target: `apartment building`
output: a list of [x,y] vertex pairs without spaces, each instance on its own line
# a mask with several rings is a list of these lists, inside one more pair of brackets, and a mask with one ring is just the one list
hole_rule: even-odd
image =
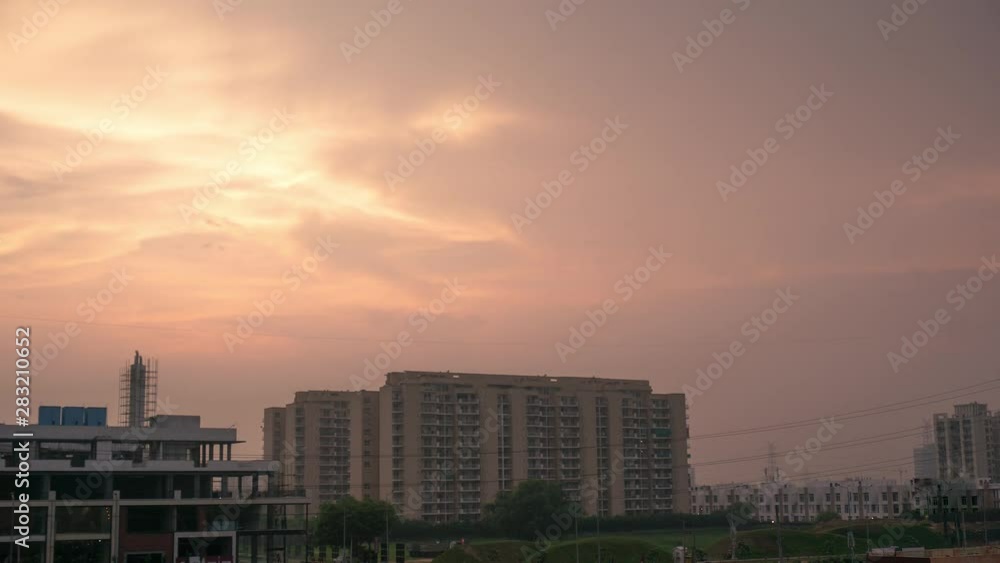
[[285,485],[305,488],[314,507],[349,494],[356,498],[371,496],[392,502],[404,518],[441,522],[478,518],[500,492],[512,490],[520,481],[536,479],[559,482],[570,498],[581,503],[587,514],[617,515],[689,510],[687,424],[684,394],[654,394],[648,381],[591,378],[476,374],[441,372],[397,372],[387,374],[385,385],[377,392],[310,391],[297,393],[293,404],[265,410],[264,431],[265,458],[281,460]]
[[955,405],[953,414],[935,414],[933,419],[934,441],[937,447],[937,457],[938,479],[969,479],[974,480],[984,478],[1000,481],[1000,423],[1000,413],[996,414],[991,413],[985,404],[973,402],[965,404]]
[[[287,517],[308,502],[301,494],[283,490],[271,481],[275,468],[272,461],[232,459],[232,446],[240,442],[235,428],[203,428],[197,416],[161,415],[140,421],[144,426],[107,427],[103,418],[92,419],[89,408],[85,423],[78,423],[80,408],[70,407],[58,417],[59,407],[48,407],[39,425],[20,426],[0,425],[0,560],[27,563],[93,562],[98,563],[185,563],[194,561],[224,563],[264,563],[304,554],[307,540],[305,522]],[[26,492],[30,516],[28,548],[14,546],[23,514],[14,514]],[[23,481],[17,474],[28,474]]]
[[985,509],[992,510],[1000,507],[1000,483],[993,483],[988,479],[982,478],[977,480],[965,479],[956,479],[943,481],[935,479],[913,479],[913,496],[915,509],[923,513],[937,513],[974,512]]
[[480,518],[485,505],[529,478],[558,482],[571,499],[580,503],[587,514],[616,515],[688,510],[687,429],[685,399],[682,394],[653,394],[648,381],[569,377],[526,376],[410,371],[389,373],[380,393],[380,407],[384,413],[381,429],[380,498],[393,502],[403,517],[438,522]]
[[759,521],[772,521],[780,514],[783,522],[814,522],[818,514],[825,512],[835,512],[844,520],[898,517],[914,508],[915,502],[913,491],[909,483],[902,483],[889,479],[873,479],[863,478],[832,481],[814,481],[799,483],[736,483],[699,486],[692,490],[692,514],[707,514],[728,510],[738,503],[756,507],[755,518]]
[[293,402],[284,407],[265,408],[264,431],[264,458],[281,462],[280,478],[284,486],[304,490],[314,512],[323,504],[348,495],[355,498],[374,497],[378,494],[379,416],[379,393],[371,391],[350,392],[326,391],[303,391],[295,394]]
[[932,443],[928,443],[913,449],[914,479],[935,479],[939,477],[938,462],[938,450],[936,445]]

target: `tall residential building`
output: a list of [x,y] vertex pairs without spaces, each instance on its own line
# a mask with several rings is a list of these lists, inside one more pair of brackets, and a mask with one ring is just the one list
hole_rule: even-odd
[[938,477],[942,479],[972,479],[989,478],[997,481],[1000,477],[1000,414],[995,415],[990,412],[985,404],[973,402],[954,406],[954,415],[942,414],[934,414],[934,433],[937,452]]
[[303,391],[295,394],[294,401],[285,407],[273,407],[265,410],[264,429],[264,458],[281,462],[281,479],[285,487],[304,490],[314,512],[321,504],[349,495],[356,498],[375,497],[378,491],[379,419],[379,393],[372,391],[349,392],[327,391]]
[[310,391],[297,393],[291,405],[264,410],[264,457],[281,461],[284,485],[305,489],[313,507],[349,494],[356,498],[371,496],[393,502],[404,518],[443,522],[480,517],[486,504],[524,480],[536,479],[559,482],[570,498],[579,501],[587,514],[617,515],[690,510],[686,407],[684,394],[654,394],[648,381],[566,377],[494,375],[429,372],[388,373],[385,385],[377,392]]
[[512,490],[518,483],[532,478],[560,483],[571,499],[580,502],[586,514],[618,515],[690,510],[686,410],[684,394],[654,394],[648,381],[566,377],[494,375],[432,372],[390,372],[380,394],[381,411],[379,497],[394,503],[404,518],[441,522],[480,518],[485,505],[493,501],[499,492]]

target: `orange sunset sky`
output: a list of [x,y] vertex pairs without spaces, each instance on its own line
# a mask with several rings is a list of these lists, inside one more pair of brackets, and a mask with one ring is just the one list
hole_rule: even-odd
[[[728,458],[762,456],[770,440],[782,454],[815,434],[818,425],[731,438],[697,439],[701,435],[843,413],[948,391],[997,379],[1000,276],[958,305],[953,291],[1000,250],[1000,58],[1000,3],[928,1],[892,30],[893,1],[588,1],[561,8],[559,1],[400,0],[388,23],[371,22],[391,1],[61,1],[50,16],[33,0],[6,0],[0,9],[0,305],[4,332],[31,325],[36,355],[48,344],[61,348],[33,377],[32,404],[108,405],[117,420],[118,370],[137,349],[160,360],[160,396],[211,426],[238,426],[245,456],[260,452],[262,409],[290,402],[296,389],[352,389],[352,380],[403,332],[413,339],[383,371],[414,369],[649,379],[657,392],[679,392],[738,340],[747,350],[690,405],[691,451],[698,482],[759,478],[764,462],[711,463]],[[808,466],[811,473],[871,462],[887,476],[898,476],[927,416],[974,398],[1000,408],[997,385],[956,399],[846,422],[835,442],[899,431],[903,438],[821,453]],[[889,355],[942,307],[950,319],[908,362],[893,365]],[[774,304],[778,290],[790,290],[798,299],[754,340],[744,325]],[[903,189],[861,235],[844,229],[898,180]],[[572,353],[558,350],[608,299],[615,312]],[[763,149],[768,159],[731,191],[733,169]],[[730,22],[699,53],[692,42],[728,9]],[[269,311],[260,326],[231,339],[257,307]],[[924,167],[911,161],[937,142],[935,162]],[[13,366],[13,342],[0,347],[0,363]],[[671,256],[650,262],[651,247]]]

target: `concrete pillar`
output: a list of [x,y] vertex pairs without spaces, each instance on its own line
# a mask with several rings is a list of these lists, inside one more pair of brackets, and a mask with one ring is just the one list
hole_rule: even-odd
[[46,518],[47,522],[46,527],[46,533],[45,550],[46,552],[45,561],[54,561],[54,550],[55,536],[57,532],[56,527],[56,510],[57,504],[55,491],[49,491],[48,496],[48,505]]
[[119,503],[120,495],[120,491],[113,491],[112,495],[113,499],[111,519],[111,561],[118,561],[119,541],[120,507]]
[[226,445],[227,449],[226,458],[227,462],[232,460],[232,444],[228,444]]

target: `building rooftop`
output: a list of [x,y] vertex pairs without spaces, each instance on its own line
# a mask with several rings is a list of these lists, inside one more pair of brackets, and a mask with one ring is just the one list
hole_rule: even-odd
[[652,390],[649,381],[643,380],[600,378],[596,377],[533,375],[496,374],[474,373],[418,371],[404,371],[386,373],[386,384],[409,383],[462,383],[525,387],[557,387],[568,385],[597,389],[620,388],[648,391]]
[[31,425],[24,427],[9,425],[0,425],[0,442],[12,442],[17,439],[11,436],[15,433],[31,433],[33,442],[51,441],[56,442],[87,442],[102,441],[135,443],[152,442],[170,442],[231,444],[242,443],[237,437],[236,428],[201,428],[199,416],[160,415],[150,419],[149,427],[75,426]]

